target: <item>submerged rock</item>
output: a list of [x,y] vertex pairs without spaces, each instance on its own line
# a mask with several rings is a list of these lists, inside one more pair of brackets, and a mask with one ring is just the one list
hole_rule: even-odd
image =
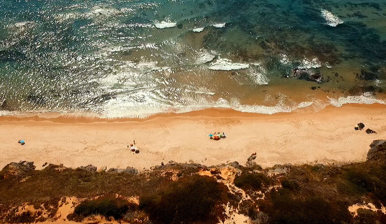
[[358,79],[365,80],[374,80],[378,78],[378,74],[377,74],[373,72],[367,71],[363,69],[361,69],[361,73],[360,74],[356,74],[356,76]]
[[302,80],[310,81],[314,82],[321,83],[324,81],[322,74],[320,72],[316,72],[310,69],[296,68],[295,68],[292,73],[293,74],[287,75],[284,76],[287,78],[296,78]]
[[382,160],[386,159],[386,140],[374,140],[370,145],[371,148],[370,149],[367,154],[367,160]]

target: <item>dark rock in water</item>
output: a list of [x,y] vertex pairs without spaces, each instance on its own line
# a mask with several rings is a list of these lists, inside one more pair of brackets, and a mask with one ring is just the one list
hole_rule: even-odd
[[365,80],[374,80],[378,78],[379,77],[378,74],[377,74],[373,72],[367,71],[363,69],[361,69],[361,73],[360,74],[356,74],[356,76],[358,79]]
[[36,167],[35,166],[33,162],[29,162],[23,161],[18,163],[14,162],[13,162],[7,165],[3,168],[1,172],[6,180],[7,177],[14,176],[23,176],[35,170]]
[[374,140],[370,145],[370,149],[368,152],[367,156],[367,160],[385,160],[386,158],[386,140]]
[[5,108],[6,110],[7,105],[7,101],[5,100],[1,101],[0,102],[0,109],[4,110]]
[[182,25],[181,23],[177,25],[178,30],[179,29],[182,29],[183,27],[183,23]]
[[375,94],[375,92],[382,92],[382,88],[380,87],[375,86],[371,85],[366,85],[364,86],[355,86],[348,90],[348,92],[352,95],[357,95],[362,94],[366,92],[371,92],[369,93]]
[[316,90],[318,88],[316,86],[312,86],[311,88],[312,90]]
[[37,105],[42,105],[46,104],[46,100],[41,96],[38,96],[36,95],[31,94],[27,96],[26,100],[31,103]]
[[367,130],[366,128],[366,133],[369,134],[376,134],[376,131],[373,130],[368,128]]
[[319,72],[315,72],[309,69],[302,69],[296,68],[295,70],[294,68],[292,75],[287,75],[284,77],[291,78],[289,77],[294,77],[302,80],[311,81],[319,83],[322,83],[323,81],[323,77]]
[[14,50],[0,50],[0,62],[12,62],[24,60],[26,59],[26,55],[18,51]]
[[361,19],[366,18],[367,18],[367,16],[362,14],[360,11],[357,11],[348,16],[352,17],[356,17]]
[[96,172],[97,171],[97,167],[90,164],[91,165],[83,166],[79,167],[79,169],[85,170],[91,172]]
[[359,130],[361,130],[366,126],[362,123],[358,123],[357,125]]

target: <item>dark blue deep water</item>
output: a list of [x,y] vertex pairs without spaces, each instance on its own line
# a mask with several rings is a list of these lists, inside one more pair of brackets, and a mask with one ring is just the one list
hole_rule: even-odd
[[94,112],[107,117],[143,116],[164,111],[186,111],[210,107],[227,107],[249,112],[270,113],[293,110],[300,107],[312,106],[317,109],[329,104],[339,106],[345,103],[384,103],[386,83],[386,1],[382,0],[149,0],[91,0],[87,1],[81,0],[1,0],[0,5],[0,111]]

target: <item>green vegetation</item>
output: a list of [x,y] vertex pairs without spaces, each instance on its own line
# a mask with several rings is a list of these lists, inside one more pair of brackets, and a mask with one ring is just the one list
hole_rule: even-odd
[[344,203],[337,201],[332,202],[321,198],[317,196],[307,197],[303,199],[301,197],[292,194],[292,192],[286,189],[279,189],[281,190],[271,192],[267,201],[261,202],[260,206],[261,210],[267,214],[270,218],[269,223],[274,224],[295,224],[299,223],[310,224],[347,223],[350,223],[351,217]]
[[105,216],[108,220],[111,216],[116,220],[123,218],[123,217],[129,209],[129,207],[135,208],[135,205],[130,204],[125,200],[113,197],[104,197],[93,200],[87,200],[78,205],[75,209],[72,219],[80,221],[84,218],[91,215],[100,215]]
[[150,192],[150,194],[145,195],[140,198],[140,208],[147,212],[150,218],[153,223],[193,223],[197,222],[212,223],[217,223],[217,218],[216,209],[221,208],[216,206],[226,201],[226,194],[227,190],[225,186],[219,183],[213,178],[195,175],[190,177],[181,179],[162,188],[157,191]]
[[243,172],[243,173],[235,178],[234,183],[237,187],[244,189],[259,190],[261,190],[264,185],[268,185],[270,183],[270,179],[265,175],[262,173],[255,173]]

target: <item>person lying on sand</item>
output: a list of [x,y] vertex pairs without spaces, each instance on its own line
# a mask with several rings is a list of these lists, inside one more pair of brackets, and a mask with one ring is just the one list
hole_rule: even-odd
[[137,154],[140,152],[135,143],[135,140],[133,140],[133,144],[128,145],[127,147],[130,148],[130,151],[135,152]]

